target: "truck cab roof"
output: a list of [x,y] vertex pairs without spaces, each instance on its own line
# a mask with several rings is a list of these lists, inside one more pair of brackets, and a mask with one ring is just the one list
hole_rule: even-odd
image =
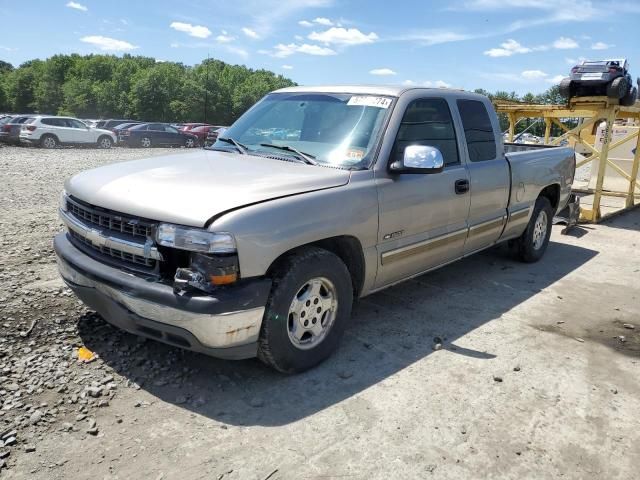
[[272,93],[307,93],[311,92],[318,93],[343,93],[367,95],[375,95],[392,96],[397,97],[406,91],[419,89],[427,91],[436,91],[461,93],[463,90],[448,88],[435,88],[393,85],[371,85],[362,84],[358,85],[331,85],[299,86],[283,88]]

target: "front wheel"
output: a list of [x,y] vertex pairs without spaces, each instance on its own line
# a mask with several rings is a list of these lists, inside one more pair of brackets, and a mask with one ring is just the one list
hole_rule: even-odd
[[144,148],[150,148],[152,144],[151,138],[147,137],[143,137],[140,141],[140,146]]
[[104,136],[99,139],[97,144],[98,148],[105,149],[109,149],[111,148],[113,144],[112,139],[106,136]]
[[191,148],[195,147],[196,144],[194,139],[192,138],[187,138],[184,143],[184,146],[187,148]]
[[545,252],[549,242],[553,220],[553,209],[548,199],[544,197],[538,197],[535,204],[533,212],[526,229],[522,235],[516,242],[518,255],[521,260],[527,263],[531,263],[536,262],[541,259]]
[[308,247],[284,260],[274,275],[271,295],[266,307],[261,329],[258,346],[258,358],[268,365],[283,373],[296,373],[309,369],[326,359],[337,347],[350,317],[353,299],[353,289],[349,272],[342,260],[331,252],[315,247]]

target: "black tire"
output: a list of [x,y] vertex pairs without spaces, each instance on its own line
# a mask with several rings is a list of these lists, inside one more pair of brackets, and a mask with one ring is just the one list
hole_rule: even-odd
[[142,137],[140,141],[140,146],[143,148],[149,148],[153,145],[152,140],[150,137]]
[[629,89],[629,85],[625,77],[618,77],[613,80],[607,87],[607,97],[614,99],[620,99],[624,97],[627,93]]
[[113,145],[113,141],[108,135],[104,135],[100,137],[99,136],[96,146],[101,149],[110,149]]
[[56,136],[51,134],[44,134],[40,139],[40,146],[41,148],[50,149],[56,148],[58,146],[59,142]]
[[620,99],[620,105],[623,106],[632,106],[635,104],[637,97],[637,88],[633,87],[624,97]]
[[[526,229],[519,239],[516,242],[517,250],[517,254],[520,260],[527,263],[533,263],[539,261],[545,253],[549,242],[553,221],[553,209],[549,201],[546,197],[538,197],[535,203],[533,212]],[[536,224],[539,218],[542,214],[546,215],[546,229],[540,243],[536,243],[536,238],[541,238],[536,236]]]
[[[315,366],[327,358],[337,347],[350,317],[353,300],[353,288],[349,271],[340,258],[328,251],[314,247],[307,247],[284,259],[273,276],[273,284],[271,294],[266,306],[258,343],[258,357],[262,362],[283,373],[295,373],[304,371]],[[295,345],[289,334],[296,319],[288,312],[294,299],[309,281],[317,278],[324,278],[333,285],[337,302],[334,319],[323,338],[314,346],[303,349]]]
[[562,97],[568,99],[570,99],[572,95],[572,82],[570,78],[563,78],[559,85],[559,92]]

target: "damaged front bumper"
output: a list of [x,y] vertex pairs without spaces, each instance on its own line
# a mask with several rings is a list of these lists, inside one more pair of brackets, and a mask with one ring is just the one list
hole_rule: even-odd
[[220,358],[239,359],[256,357],[257,343],[265,307],[271,286],[271,279],[263,278],[241,282],[237,285],[225,287],[212,294],[201,294],[177,295],[171,286],[148,280],[102,263],[75,247],[65,232],[54,237],[54,246],[61,276],[78,297],[87,305],[96,311],[108,322],[128,332]]

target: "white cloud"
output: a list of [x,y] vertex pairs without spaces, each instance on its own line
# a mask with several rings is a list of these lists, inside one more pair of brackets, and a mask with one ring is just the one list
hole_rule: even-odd
[[277,58],[284,58],[294,54],[299,53],[317,56],[327,56],[334,55],[337,53],[330,48],[309,44],[299,44],[291,43],[289,44],[279,44],[275,46],[273,52],[265,51],[259,51],[262,53],[266,53]]
[[66,5],[66,7],[82,11],[86,12],[88,9],[87,7],[79,3],[73,1],[69,1]]
[[298,41],[303,41],[304,39],[304,37],[300,35],[296,35],[295,34],[294,39]]
[[496,48],[490,49],[484,52],[484,54],[493,57],[507,57],[511,56],[515,54],[519,54],[528,53],[532,51],[531,49],[522,45],[514,39],[510,39],[500,44],[500,48]]
[[396,72],[389,68],[376,68],[378,69],[373,69],[368,72],[372,75],[381,76],[391,76],[396,75]]
[[355,28],[350,28],[346,29],[341,27],[333,27],[323,32],[312,32],[308,37],[309,39],[326,44],[351,45],[365,44],[374,42],[378,39],[378,35],[373,32],[366,34]]
[[243,58],[247,58],[249,57],[249,53],[244,49],[239,47],[231,46],[225,46],[225,49],[230,52]]
[[288,70],[292,70],[294,67],[290,65],[286,64],[285,64],[280,67],[283,69]]
[[314,25],[310,22],[306,20],[302,20],[297,23],[301,26],[306,27],[308,28],[313,26]]
[[544,78],[548,76],[548,74],[540,70],[526,70],[521,73],[521,75],[523,78],[531,80],[535,80]]
[[256,39],[260,38],[258,33],[251,29],[243,26],[242,31],[247,37],[253,38],[251,39]]
[[572,49],[577,48],[580,46],[579,45],[576,41],[571,38],[565,37],[561,37],[556,40],[552,44],[554,48],[559,49]]
[[101,50],[106,51],[116,51],[114,52],[123,51],[128,51],[133,50],[139,48],[138,46],[135,46],[128,42],[107,37],[95,35],[91,36],[87,36],[80,38],[81,41],[92,45],[97,47]]
[[207,27],[198,25],[193,25],[189,23],[177,22],[173,22],[170,24],[170,28],[182,32],[184,32],[193,37],[200,38],[208,38],[212,33]]
[[227,31],[226,30],[222,30],[221,34],[216,37],[216,41],[219,43],[229,43],[237,39],[233,36],[229,35]]
[[591,49],[594,50],[605,50],[615,46],[616,45],[609,44],[602,42],[595,42],[595,43],[591,45]]
[[451,31],[441,30],[428,30],[426,31],[421,31],[413,32],[392,38],[391,40],[419,42],[424,45],[429,46],[472,39],[478,36],[468,34],[464,34]]
[[333,26],[333,22],[329,19],[324,17],[318,17],[314,19],[313,22],[314,23],[325,26]]
[[404,80],[402,83],[402,85],[407,86],[415,86],[416,84],[416,82],[412,80]]

